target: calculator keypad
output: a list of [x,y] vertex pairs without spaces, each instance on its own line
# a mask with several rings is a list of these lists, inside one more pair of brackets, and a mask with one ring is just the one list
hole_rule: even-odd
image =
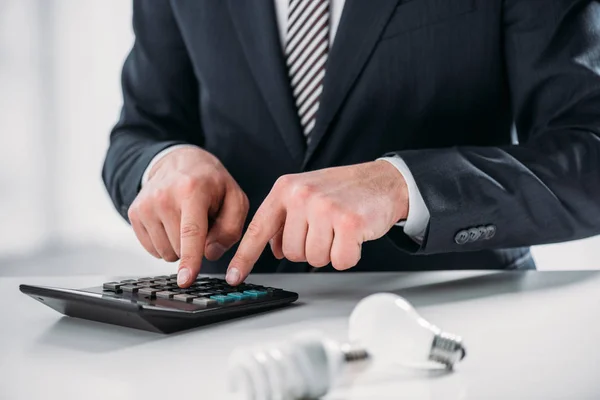
[[188,288],[179,288],[177,284],[177,274],[152,277],[145,277],[137,279],[127,279],[120,281],[107,282],[103,284],[103,291],[108,293],[121,295],[126,298],[135,296],[139,299],[143,298],[163,302],[189,303],[203,307],[215,306],[233,303],[241,301],[254,301],[282,290],[263,286],[244,283],[236,287],[229,286],[225,280],[207,277],[198,277],[194,283]]

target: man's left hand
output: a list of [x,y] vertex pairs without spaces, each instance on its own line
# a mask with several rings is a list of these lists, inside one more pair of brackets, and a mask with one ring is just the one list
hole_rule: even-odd
[[285,258],[294,262],[307,262],[314,267],[323,267],[331,263],[336,270],[344,270],[354,267],[360,259],[362,243],[383,237],[399,220],[406,219],[408,212],[408,190],[402,174],[391,164],[383,160],[349,166],[331,168],[293,175],[286,175],[279,178],[253,218],[228,269],[227,280],[232,286],[241,283],[250,272],[267,244],[270,243],[274,255],[279,259]]

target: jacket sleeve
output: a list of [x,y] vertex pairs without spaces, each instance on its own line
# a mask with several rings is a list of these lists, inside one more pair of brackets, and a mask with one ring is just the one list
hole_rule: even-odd
[[119,120],[110,135],[110,143],[105,160],[102,176],[111,198],[119,213],[127,220],[127,211],[137,194],[139,189],[143,172],[154,156],[164,149],[175,144],[190,143],[201,145],[198,99],[199,86],[184,43],[168,0],[133,0],[133,28],[135,36],[135,42],[125,62],[122,73],[123,106]]
[[[392,232],[391,239],[406,250],[424,254],[516,247],[551,243],[588,237],[600,233],[600,2],[590,0],[550,0],[538,1],[504,0],[504,39],[506,66],[519,141],[518,145],[502,147],[460,147],[396,152],[410,168],[431,216],[424,242],[419,246]],[[491,226],[493,237],[479,236],[475,230],[472,240],[465,240],[464,232]]]

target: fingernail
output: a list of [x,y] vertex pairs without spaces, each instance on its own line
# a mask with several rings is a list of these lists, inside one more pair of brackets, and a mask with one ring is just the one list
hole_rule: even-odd
[[240,274],[238,269],[234,268],[230,268],[227,273],[226,277],[226,281],[231,285],[235,285],[237,284],[240,277]]
[[179,270],[177,278],[177,282],[179,286],[184,285],[188,281],[190,277],[190,273],[188,269],[187,268],[183,268]]
[[212,257],[217,259],[222,257],[223,255],[227,250],[227,248],[223,246],[219,243],[218,242],[214,242],[208,246],[208,252],[210,253]]

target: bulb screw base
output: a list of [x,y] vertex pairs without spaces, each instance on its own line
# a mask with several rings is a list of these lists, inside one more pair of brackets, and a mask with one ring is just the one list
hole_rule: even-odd
[[445,365],[447,369],[452,369],[455,364],[466,356],[466,351],[462,343],[462,337],[446,332],[440,332],[434,337],[431,348],[429,358],[430,361],[438,362]]
[[369,355],[365,349],[354,347],[346,342],[345,344],[340,345],[340,349],[343,355],[345,363],[352,363],[361,361],[369,359]]

